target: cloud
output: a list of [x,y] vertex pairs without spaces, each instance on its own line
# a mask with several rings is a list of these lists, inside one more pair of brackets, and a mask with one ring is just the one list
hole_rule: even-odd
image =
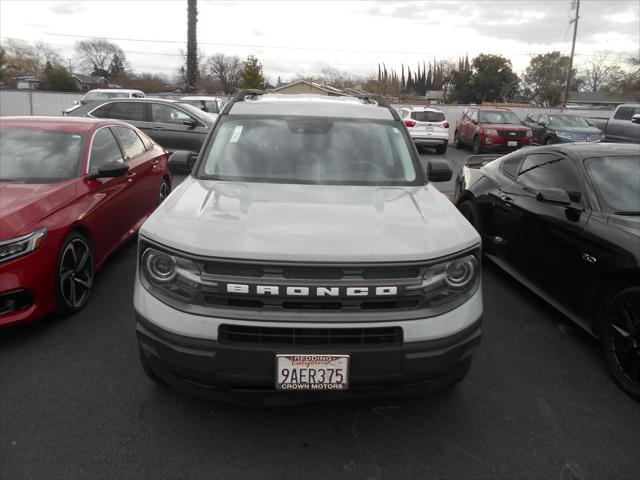
[[76,1],[70,1],[66,2],[61,2],[55,4],[50,7],[50,11],[58,15],[71,15],[82,12],[86,11],[86,5],[80,2]]

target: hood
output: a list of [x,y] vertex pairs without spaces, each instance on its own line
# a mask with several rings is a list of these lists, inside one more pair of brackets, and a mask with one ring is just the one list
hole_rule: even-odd
[[490,128],[501,130],[524,131],[530,130],[530,128],[526,126],[515,124],[481,123],[481,127]]
[[595,127],[548,127],[556,132],[566,132],[574,134],[589,135],[593,135],[600,134],[601,130]]
[[294,261],[376,262],[423,260],[440,257],[480,244],[480,237],[449,200],[432,186],[400,187],[325,186],[204,181],[188,177],[154,213],[141,228],[141,234],[160,243],[189,253],[224,258]]
[[6,182],[0,183],[0,237],[0,241],[17,237],[31,232],[27,231],[32,225],[35,230],[41,226],[34,224],[75,197],[76,187],[74,179],[63,182],[52,184],[26,184]]

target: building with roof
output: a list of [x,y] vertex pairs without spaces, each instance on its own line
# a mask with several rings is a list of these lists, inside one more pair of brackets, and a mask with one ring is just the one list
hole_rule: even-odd
[[570,92],[568,98],[567,106],[572,106],[588,108],[614,108],[621,104],[630,103],[634,103],[640,101],[640,92],[638,95],[620,94],[616,94],[605,92]]
[[37,77],[33,76],[22,76],[15,78],[16,82],[16,88],[20,90],[34,90],[38,89],[40,81]]
[[105,77],[101,76],[92,76],[74,73],[72,76],[76,84],[77,89],[84,92],[95,89],[100,88],[106,88],[113,87]]

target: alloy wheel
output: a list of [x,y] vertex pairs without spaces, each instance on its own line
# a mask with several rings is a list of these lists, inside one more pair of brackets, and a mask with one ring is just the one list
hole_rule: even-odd
[[59,271],[60,292],[64,301],[70,309],[78,309],[82,307],[86,301],[91,291],[93,278],[93,268],[90,248],[85,239],[77,237],[67,243],[61,256]]
[[612,358],[620,374],[629,382],[637,386],[640,385],[640,299],[630,296],[621,298],[614,307],[611,314],[609,322],[609,343],[608,347]]

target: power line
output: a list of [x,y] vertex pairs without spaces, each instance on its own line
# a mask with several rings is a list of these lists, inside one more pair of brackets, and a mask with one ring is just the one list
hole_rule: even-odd
[[[286,46],[280,45],[248,44],[232,43],[210,42],[197,42],[201,45],[224,47],[259,48],[267,48],[306,51],[316,51],[354,53],[367,53],[375,55],[385,54],[392,55],[418,55],[429,56],[433,55],[452,56],[457,56],[467,54],[459,52],[433,51],[389,51],[383,50],[379,51],[341,48],[307,47]],[[67,37],[85,39],[102,39],[116,41],[125,41],[149,43],[156,43],[175,44],[186,45],[185,41],[131,38],[119,37],[108,37],[88,36],[47,32],[46,35],[63,37]],[[509,56],[532,56],[537,54],[530,52],[510,52],[503,54]],[[595,55],[581,54],[581,56],[593,56]]]

